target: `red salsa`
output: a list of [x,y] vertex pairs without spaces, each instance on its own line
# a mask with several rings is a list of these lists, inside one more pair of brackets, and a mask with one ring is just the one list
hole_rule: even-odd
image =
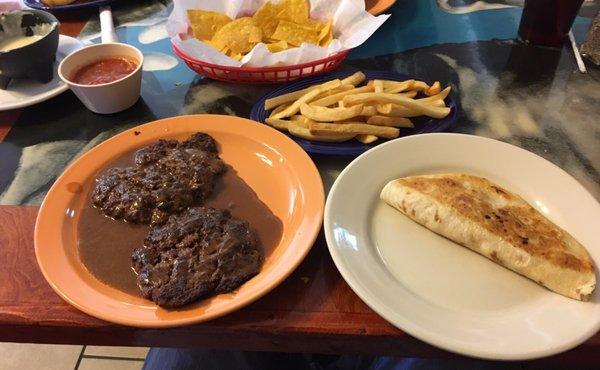
[[120,79],[132,73],[137,68],[138,64],[134,59],[123,57],[112,57],[94,62],[79,69],[75,74],[73,81],[78,84],[89,85],[94,85],[112,82]]

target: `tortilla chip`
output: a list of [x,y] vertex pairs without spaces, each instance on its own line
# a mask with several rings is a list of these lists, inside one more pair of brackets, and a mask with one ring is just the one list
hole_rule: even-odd
[[262,29],[257,26],[253,26],[255,27],[252,27],[248,36],[248,41],[255,44],[261,42],[263,38],[263,33]]
[[303,26],[287,21],[282,20],[279,23],[275,31],[272,36],[273,39],[286,41],[289,44],[296,46],[300,46],[304,42],[314,44],[318,44],[318,35],[316,31],[308,27]]
[[243,55],[240,53],[233,53],[233,52],[229,50],[226,54],[228,56],[237,61],[240,61],[242,59]]
[[217,31],[211,40],[218,46],[227,46],[234,54],[247,53],[255,46],[257,42],[250,42],[250,35],[256,35],[259,31],[255,30],[259,27],[254,25],[253,19],[250,17],[241,17],[227,24]]
[[218,30],[233,20],[224,14],[197,9],[188,9],[187,12],[190,25],[193,31],[194,37],[200,40],[210,40]]
[[216,43],[211,40],[204,40],[203,42],[216,50],[222,53],[226,53],[227,47],[223,45],[220,45]]
[[197,9],[191,9],[187,10],[190,26],[195,37],[203,41],[213,48],[237,60],[242,59],[257,43],[264,42],[271,53],[275,53],[299,46],[305,42],[316,45],[327,46],[333,38],[332,31],[332,22],[323,23],[310,18],[310,4],[308,0],[281,0],[276,3],[270,1],[264,2],[252,17],[243,17],[233,20],[223,14]]
[[309,17],[309,4],[307,0],[284,0],[277,4],[281,12],[277,14],[280,20],[286,20],[295,23],[299,24],[303,24]]
[[333,21],[329,20],[320,31],[318,38],[318,44],[321,46],[328,46],[329,44],[333,39],[333,31],[332,22]]
[[284,40],[279,41],[274,43],[267,43],[266,45],[270,52],[275,53],[275,52],[279,52],[285,50],[287,50],[289,48],[288,43]]
[[318,32],[320,32],[325,26],[326,28],[327,23],[324,23],[308,18],[306,20],[299,24],[311,28]]
[[269,1],[263,4],[252,17],[255,23],[262,31],[265,36],[270,37],[275,30],[279,22],[278,14],[281,10],[278,6],[274,5]]

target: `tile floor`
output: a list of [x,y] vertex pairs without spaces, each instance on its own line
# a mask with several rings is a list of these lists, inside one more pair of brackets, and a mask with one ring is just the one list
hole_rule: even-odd
[[131,370],[140,370],[148,351],[147,347],[115,347],[93,346],[48,345],[32,344],[0,343],[0,370],[36,370],[40,369],[51,370],[101,370],[108,369]]

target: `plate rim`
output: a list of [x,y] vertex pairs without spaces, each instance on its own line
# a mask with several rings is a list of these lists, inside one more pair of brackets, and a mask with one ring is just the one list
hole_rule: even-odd
[[[69,89],[68,85],[58,77],[60,83],[57,87],[51,90],[48,90],[42,93],[31,96],[23,100],[16,102],[5,104],[0,103],[0,112],[10,110],[28,107],[48,100],[63,93]],[[59,49],[57,49],[57,55],[60,50],[60,41],[64,42],[74,40],[78,42],[78,49],[82,48],[85,44],[76,38],[67,35],[59,34]],[[56,58],[57,65],[66,55],[62,58]],[[58,76],[56,70],[54,73]]]
[[390,9],[395,4],[397,0],[377,0],[370,9],[366,9],[368,12],[375,16],[379,15]]
[[334,182],[327,196],[324,212],[324,233],[329,252],[336,267],[353,292],[359,296],[363,302],[390,324],[410,335],[424,342],[443,350],[471,357],[490,360],[528,360],[537,359],[561,353],[577,347],[599,332],[600,328],[600,319],[583,334],[578,337],[548,349],[525,352],[501,352],[490,350],[477,350],[473,351],[463,345],[445,342],[445,338],[435,334],[431,334],[423,327],[418,324],[411,323],[409,319],[403,319],[401,323],[388,315],[386,308],[378,307],[377,303],[371,301],[377,294],[366,289],[353,277],[349,267],[343,265],[342,259],[335,246],[335,239],[333,235],[333,221],[331,217],[332,197],[343,178],[347,173],[353,170],[354,165],[365,157],[374,154],[374,151],[383,150],[388,145],[400,145],[403,140],[422,140],[432,136],[449,136],[492,143],[532,156],[537,160],[542,160],[564,175],[571,179],[578,188],[591,199],[595,201],[596,206],[600,209],[600,204],[590,192],[576,179],[554,163],[530,151],[503,141],[476,135],[442,132],[408,136],[384,143],[362,154],[347,165]]
[[[55,181],[43,201],[38,212],[34,230],[34,248],[36,260],[44,278],[55,292],[65,301],[79,310],[93,317],[113,323],[135,327],[148,328],[160,328],[175,327],[208,321],[223,316],[247,306],[272,291],[290,276],[304,260],[313,247],[322,227],[324,202],[324,186],[318,169],[310,158],[293,140],[273,129],[266,127],[257,122],[242,117],[212,114],[194,114],[163,118],[130,128],[113,136],[89,150],[67,167]],[[57,186],[65,180],[67,170],[89,157],[102,148],[103,144],[112,141],[118,140],[122,137],[129,136],[137,131],[142,130],[145,126],[180,120],[201,118],[205,119],[216,116],[241,121],[245,124],[254,125],[260,130],[268,129],[276,131],[275,136],[285,141],[289,140],[288,144],[292,144],[312,173],[310,177],[317,182],[311,185],[319,194],[312,194],[312,199],[318,198],[316,202],[311,202],[316,205],[316,211],[310,216],[313,220],[307,229],[302,231],[305,238],[304,247],[296,253],[293,262],[285,272],[274,277],[265,288],[252,295],[244,301],[230,305],[221,311],[208,314],[202,314],[188,318],[179,318],[170,320],[144,321],[123,320],[119,318],[115,319],[101,312],[99,313],[93,309],[74,300],[51,278],[44,261],[40,256],[39,250],[45,241],[40,229],[47,218],[53,214],[42,217],[49,210],[48,205],[52,200],[48,195],[54,192]],[[62,240],[57,242],[63,247]],[[156,306],[152,301],[151,305]],[[84,285],[88,285],[84,280]]]

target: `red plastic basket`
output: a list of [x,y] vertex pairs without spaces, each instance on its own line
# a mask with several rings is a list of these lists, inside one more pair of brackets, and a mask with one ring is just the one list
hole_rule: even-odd
[[286,82],[300,78],[319,74],[335,70],[346,57],[349,51],[345,50],[337,53],[326,58],[301,64],[289,66],[252,68],[250,67],[234,67],[217,65],[195,59],[187,55],[181,50],[172,44],[175,54],[178,56],[187,64],[190,69],[203,76],[213,79],[230,82],[253,83],[265,83],[263,84]]

